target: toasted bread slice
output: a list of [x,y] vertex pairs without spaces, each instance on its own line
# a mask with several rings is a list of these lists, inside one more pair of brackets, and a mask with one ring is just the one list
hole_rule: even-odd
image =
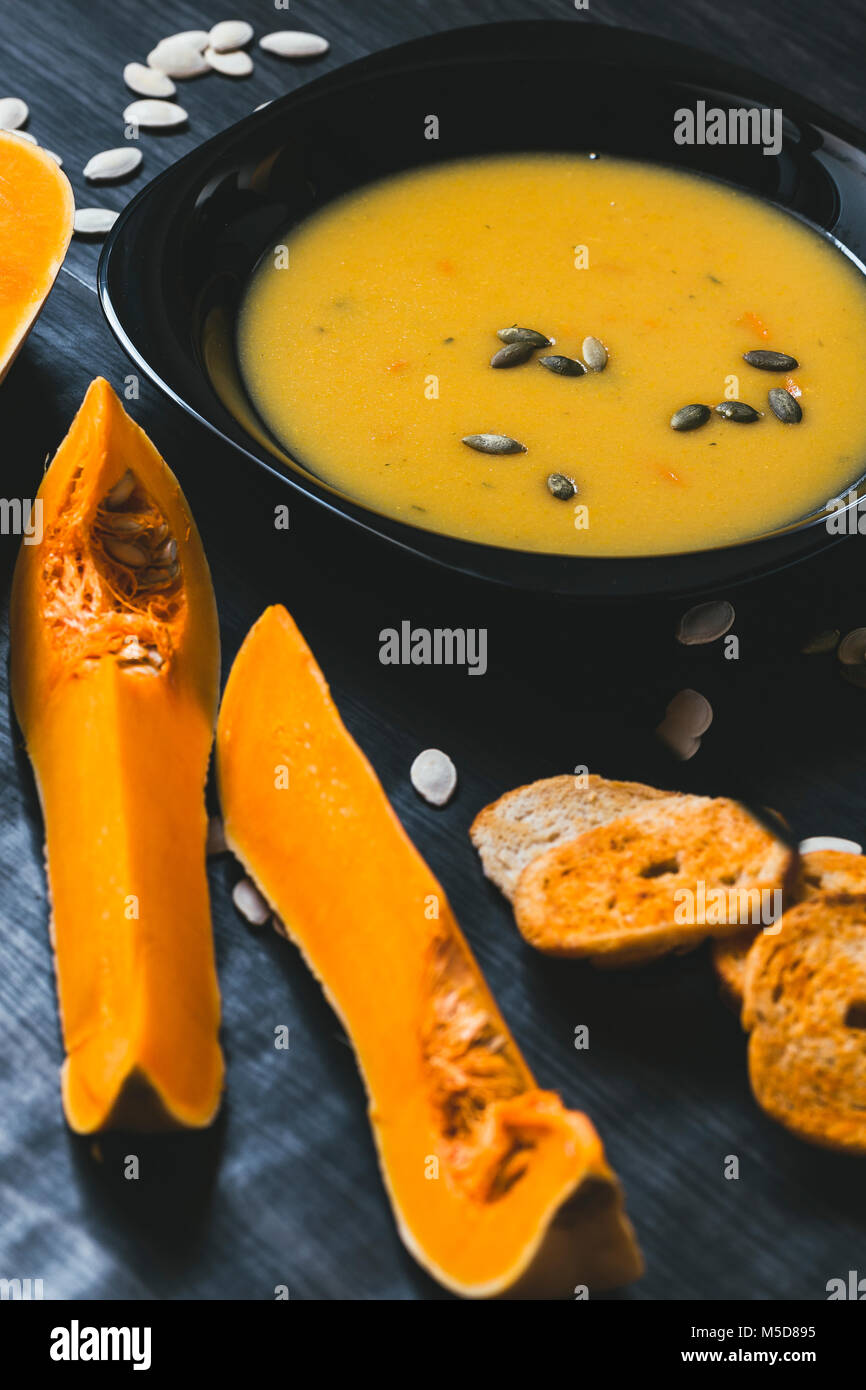
[[752,1034],[749,1040],[749,1077],[755,1097],[768,1114],[801,1138],[822,1146],[866,1155],[866,894],[818,894],[785,913],[778,935],[759,934],[749,954],[746,974],[743,1021]]
[[670,951],[688,949],[707,936],[739,933],[744,918],[780,916],[781,904],[773,895],[786,889],[795,856],[740,805],[727,799],[677,796],[651,802],[635,813],[592,830],[535,858],[522,872],[514,899],[517,924],[529,943],[552,955],[589,958],[612,966],[639,963]]
[[525,867],[536,857],[555,846],[572,840],[585,831],[609,822],[642,807],[648,801],[673,795],[639,783],[611,781],[593,774],[586,777],[584,786],[574,775],[561,775],[539,780],[508,792],[479,812],[470,828],[470,836],[480,856],[484,873],[509,900],[513,900],[518,880]]
[[[807,852],[799,861],[797,877],[793,893],[793,905],[822,893],[866,893],[866,856],[833,850]],[[756,934],[753,929],[731,937],[718,940],[713,944],[713,962],[726,998],[731,1005],[738,1008],[742,1005],[747,958]]]

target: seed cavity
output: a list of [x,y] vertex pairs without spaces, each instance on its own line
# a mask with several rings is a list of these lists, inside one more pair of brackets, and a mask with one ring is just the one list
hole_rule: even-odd
[[416,791],[429,803],[438,806],[444,806],[452,796],[457,784],[457,773],[453,761],[439,749],[429,748],[417,755],[410,768],[410,779]]
[[497,331],[497,337],[503,342],[507,344],[525,342],[538,349],[551,346],[553,341],[538,331],[534,329],[514,325]]
[[737,423],[754,423],[760,419],[759,413],[752,407],[746,403],[739,401],[724,401],[715,407],[715,412],[725,419]]
[[583,340],[582,349],[582,357],[589,371],[598,372],[603,371],[608,361],[608,353],[603,343],[597,338],[593,336],[588,336]]
[[776,372],[789,371],[795,369],[799,366],[798,360],[791,355],[776,351],[764,349],[748,351],[743,355],[743,359],[750,365],[758,369]]
[[530,358],[536,349],[530,341],[521,340],[506,344],[494,354],[490,361],[490,366],[494,368],[508,368],[523,364]]
[[682,616],[676,634],[677,641],[685,646],[709,644],[717,640],[729,631],[735,620],[735,610],[728,601],[711,601],[692,607]]
[[768,402],[771,409],[780,421],[787,424],[801,422],[803,415],[802,408],[799,403],[787,389],[777,387],[768,390]]
[[527,452],[526,446],[506,435],[490,433],[482,433],[463,437],[462,442],[473,450],[484,453],[498,455],[503,455]]
[[563,501],[567,501],[574,497],[578,491],[577,486],[573,479],[561,473],[552,473],[547,478],[547,487],[553,497]]
[[679,408],[671,417],[670,424],[673,429],[682,432],[694,430],[705,424],[710,420],[712,412],[705,404],[693,403]]
[[553,354],[538,358],[539,365],[556,374],[573,377],[579,377],[587,373],[582,362],[562,355]]

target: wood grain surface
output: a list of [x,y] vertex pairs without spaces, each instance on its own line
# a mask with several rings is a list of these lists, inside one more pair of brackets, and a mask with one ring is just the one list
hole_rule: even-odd
[[[522,945],[507,906],[483,879],[465,832],[478,808],[510,786],[582,764],[602,773],[715,794],[737,789],[787,816],[796,834],[866,835],[866,693],[840,681],[833,658],[800,656],[800,641],[816,629],[866,624],[865,538],[853,538],[815,561],[734,593],[741,659],[725,662],[719,648],[681,649],[672,637],[682,603],[596,607],[526,598],[447,575],[338,524],[214,442],[145,382],[133,410],[184,484],[208,552],[221,613],[225,671],[250,624],[269,601],[287,604],[313,647],[350,728],[372,760],[403,822],[441,879],[538,1080],[593,1116],[622,1179],[647,1260],[647,1276],[621,1299],[824,1299],[826,1280],[863,1265],[866,1205],[862,1163],[804,1147],[763,1116],[748,1095],[744,1034],[720,1002],[706,951],[617,977],[540,957]],[[49,944],[39,808],[9,703],[5,599],[18,539],[0,535],[0,577],[4,594],[0,702],[0,1276],[43,1278],[46,1297],[271,1299],[280,1283],[296,1298],[381,1300],[445,1297],[401,1247],[377,1170],[361,1084],[347,1040],[295,950],[269,932],[251,932],[231,907],[234,864],[213,862],[211,883],[229,1077],[224,1111],[212,1133],[155,1140],[76,1140],[63,1124],[57,1080],[61,1054]],[[331,39],[327,57],[297,66],[256,51],[253,77],[178,83],[190,126],[176,135],[142,136],[143,170],[123,187],[87,190],[80,172],[91,153],[122,142],[123,64],[143,58],[162,35],[226,17],[182,0],[55,0],[47,7],[0,1],[0,95],[22,95],[31,107],[30,131],[62,155],[79,203],[119,207],[172,159],[265,101],[357,56],[413,36],[473,23],[542,16],[617,24],[670,36],[757,68],[866,128],[866,12],[859,3],[732,3],[593,0],[584,12],[564,0],[378,0],[293,0],[288,13],[260,0],[237,0],[230,10],[263,31],[306,27]],[[131,369],[103,322],[94,290],[98,246],[76,242],[38,325],[0,393],[0,449],[5,497],[30,497],[94,374],[121,386]],[[383,667],[378,660],[380,630],[408,618],[417,626],[487,627],[490,667],[482,680],[453,669]],[[698,757],[681,767],[666,760],[651,734],[670,696],[686,684],[708,695],[716,716]],[[426,745],[447,749],[460,771],[458,796],[441,812],[417,800],[407,778],[412,757]],[[274,531],[273,506],[291,501],[291,530]],[[141,1156],[140,1180],[123,1179],[123,1157]],[[274,1050],[274,1027],[290,1026],[290,1051]],[[576,1025],[590,1026],[590,1050],[574,1050]],[[740,1157],[740,1179],[724,1179],[726,1156]]]

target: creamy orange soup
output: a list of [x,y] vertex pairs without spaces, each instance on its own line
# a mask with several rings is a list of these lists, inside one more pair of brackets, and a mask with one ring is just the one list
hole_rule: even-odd
[[[261,263],[248,290],[238,329],[238,356],[246,388],[263,421],[292,454],[332,487],[378,511],[431,530],[509,547],[576,554],[637,554],[689,550],[736,541],[788,523],[821,505],[859,477],[866,459],[866,292],[863,278],[841,253],[791,216],[709,180],[605,157],[525,156],[451,163],[393,178],[336,202],[292,231]],[[491,368],[500,330],[515,325],[535,329],[553,342],[518,366]],[[545,355],[581,360],[586,336],[598,338],[609,353],[604,370],[561,376],[540,364]],[[747,364],[742,355],[753,350],[776,350],[796,358],[797,368],[770,373]],[[673,412],[692,402],[712,408],[710,421],[686,433],[671,428]],[[506,435],[526,451],[488,455],[461,442],[476,434]],[[782,423],[767,404],[770,389],[784,389],[802,408],[799,423]],[[713,408],[732,399],[751,405],[760,417],[748,425],[723,418]],[[556,497],[547,479],[565,477]]]

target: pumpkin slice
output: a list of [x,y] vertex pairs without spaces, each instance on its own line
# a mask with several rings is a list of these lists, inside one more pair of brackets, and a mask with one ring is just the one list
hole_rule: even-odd
[[48,880],[53,911],[52,930],[66,1058],[61,1079],[65,1112],[73,1130],[89,1133],[112,1125],[139,1128],[207,1125],[218,1108],[224,1072],[218,1041],[219,1007],[205,866],[206,817],[204,791],[218,695],[219,641],[214,595],[202,546],[178,482],[142,430],[127,416],[107,382],[95,380],[39,489],[44,534],[40,545],[22,545],[14,576],[11,606],[13,700],[32,761],[45,820]]
[[70,183],[55,161],[44,151],[11,132],[0,131],[0,383],[6,374],[37,317],[60,269],[72,234],[74,205]]
[[447,1288],[465,1296],[569,1294],[577,1283],[604,1289],[635,1279],[642,1268],[617,1183],[588,1117],[565,1109],[557,1095],[538,1089],[492,998],[439,884],[401,827],[371,767],[343,725],[313,656],[286,609],[271,606],[248,634],[228,679],[218,722],[218,770],[227,841],[284,922],[350,1034],[365,1079],[380,1163],[402,1238],[418,1261]]

